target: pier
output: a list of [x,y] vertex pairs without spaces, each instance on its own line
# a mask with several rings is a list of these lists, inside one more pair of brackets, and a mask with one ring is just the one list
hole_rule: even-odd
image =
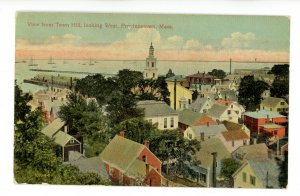
[[114,76],[117,74],[103,73],[88,72],[80,71],[70,71],[58,70],[42,69],[28,69],[31,71],[39,72],[60,73],[78,74],[89,75],[101,74],[101,75],[109,77],[107,76]]

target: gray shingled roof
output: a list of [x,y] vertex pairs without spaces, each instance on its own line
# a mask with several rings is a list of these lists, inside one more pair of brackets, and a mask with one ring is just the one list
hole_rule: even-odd
[[219,138],[215,137],[201,142],[201,148],[196,154],[196,159],[202,162],[200,164],[206,167],[212,167],[213,160],[213,156],[210,154],[217,151],[217,156],[219,160],[221,160],[225,158],[229,158],[231,157],[230,153],[227,149],[224,144]]
[[282,98],[271,97],[267,97],[261,101],[261,104],[263,104],[270,107],[274,107],[278,104],[283,101],[285,102],[286,101]]
[[244,115],[247,116],[257,119],[262,118],[267,118],[267,117],[271,118],[286,117],[275,112],[264,110],[258,110],[260,111],[249,112],[245,112]]
[[197,137],[200,137],[200,134],[203,132],[205,135],[205,137],[212,136],[214,136],[220,133],[227,131],[226,127],[222,124],[220,124],[218,125],[201,126],[191,126],[191,128],[194,132]]
[[191,126],[195,124],[204,114],[201,114],[197,112],[194,112],[190,110],[186,109],[187,110],[183,110],[179,112],[179,121],[180,123],[185,124]]
[[266,182],[268,181],[268,186],[270,186],[274,188],[279,188],[278,175],[279,177],[279,168],[275,161],[274,161],[270,159],[251,159],[253,160],[248,160],[248,163],[252,169],[252,170],[255,174],[257,178],[259,178],[264,185],[265,188],[267,186]]
[[51,123],[42,129],[41,132],[47,136],[51,138],[65,125],[65,122],[59,118],[56,119]]
[[67,163],[75,166],[79,168],[80,171],[85,172],[90,172],[98,174],[105,180],[109,180],[109,177],[106,171],[104,163],[102,162],[100,157],[94,157],[90,158],[83,158],[76,160],[67,162]]
[[268,156],[268,148],[265,143],[258,143],[260,144],[249,145],[241,146],[234,151],[233,154],[238,154],[243,156],[242,159],[244,160],[248,160],[258,158],[267,158]]
[[192,103],[190,104],[189,109],[194,110],[192,111],[200,112],[204,105],[208,100],[207,98],[202,97],[202,99],[199,95],[196,100]]
[[227,110],[228,106],[224,106],[219,104],[213,104],[208,113],[210,115],[214,117],[218,118]]
[[233,101],[238,101],[237,97],[234,90],[221,90],[219,91],[223,99],[225,99],[225,95],[226,96],[228,100]]
[[145,117],[165,116],[171,116],[178,115],[178,113],[168,105],[164,102],[160,101],[148,100],[144,101],[140,101],[137,103],[137,107],[143,109],[144,109],[145,115]]

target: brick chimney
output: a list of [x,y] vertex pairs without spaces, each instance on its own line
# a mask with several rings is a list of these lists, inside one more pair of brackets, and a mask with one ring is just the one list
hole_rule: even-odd
[[200,135],[201,141],[204,141],[204,132],[201,132]]
[[125,138],[125,131],[123,130],[120,131],[120,136]]
[[208,128],[210,124],[208,123],[210,122],[207,122],[207,126]]
[[144,144],[149,150],[149,140],[144,140]]

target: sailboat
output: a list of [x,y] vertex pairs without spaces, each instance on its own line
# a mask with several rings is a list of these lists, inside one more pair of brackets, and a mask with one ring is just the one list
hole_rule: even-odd
[[89,64],[90,65],[94,65],[92,62],[91,58]]
[[53,61],[52,57],[51,56],[48,62],[48,64],[55,64]]
[[38,64],[33,63],[33,58],[31,58],[29,62],[28,66],[38,66]]

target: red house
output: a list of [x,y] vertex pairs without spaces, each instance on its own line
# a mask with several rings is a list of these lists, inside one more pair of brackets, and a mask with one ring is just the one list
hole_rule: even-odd
[[259,110],[261,111],[249,112],[245,112],[243,115],[244,124],[250,129],[251,133],[257,133],[264,132],[271,137],[280,138],[281,138],[286,135],[285,134],[285,126],[283,126],[287,121],[287,117],[274,112],[263,110]]
[[161,161],[148,149],[149,142],[145,140],[145,145],[140,144],[124,137],[124,131],[120,131],[120,136],[116,135],[106,147],[99,156],[104,163],[107,172],[111,178],[113,183],[120,185],[136,185],[157,186],[161,186],[162,181],[161,168]]

